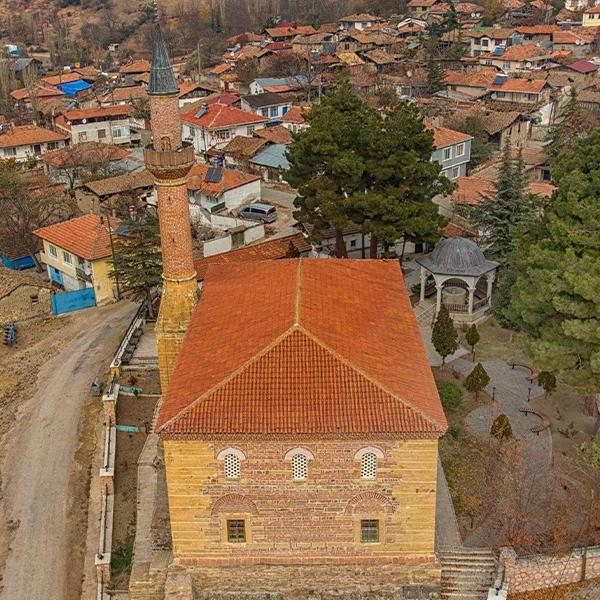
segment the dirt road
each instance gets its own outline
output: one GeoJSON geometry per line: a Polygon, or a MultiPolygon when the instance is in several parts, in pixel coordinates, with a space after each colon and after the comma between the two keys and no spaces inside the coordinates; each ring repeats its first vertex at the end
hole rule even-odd
{"type": "Polygon", "coordinates": [[[15,426],[4,441],[6,452],[2,472],[3,496],[5,517],[12,528],[10,549],[5,566],[0,600],[63,600],[73,596],[72,570],[78,568],[74,561],[69,532],[73,530],[72,515],[73,491],[73,471],[78,467],[76,459],[83,408],[88,400],[91,380],[106,371],[110,359],[136,308],[132,303],[122,302],[116,305],[74,313],[60,334],[61,350],[47,361],[39,371],[36,391],[20,404],[15,426]]]}

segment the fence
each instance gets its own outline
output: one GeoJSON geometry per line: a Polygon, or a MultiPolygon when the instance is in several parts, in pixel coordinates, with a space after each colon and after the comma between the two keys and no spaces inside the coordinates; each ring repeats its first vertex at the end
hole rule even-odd
{"type": "Polygon", "coordinates": [[[94,306],[96,305],[96,300],[94,290],[93,288],[84,288],[84,289],[54,294],[51,296],[52,313],[56,315],[74,311],[94,306]]]}

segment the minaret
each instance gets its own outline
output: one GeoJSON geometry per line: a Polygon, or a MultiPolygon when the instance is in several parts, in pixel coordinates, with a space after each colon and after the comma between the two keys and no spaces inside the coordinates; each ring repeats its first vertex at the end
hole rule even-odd
{"type": "Polygon", "coordinates": [[[144,149],[145,167],[153,174],[157,191],[163,270],[163,282],[161,302],[156,328],[159,366],[162,393],[166,392],[179,350],[194,307],[197,301],[198,289],[192,255],[192,244],[187,187],[187,176],[194,162],[194,150],[192,145],[182,143],[178,96],[179,89],[175,79],[166,46],[157,19],[155,31],[149,87],[151,126],[154,143],[144,149]]]}

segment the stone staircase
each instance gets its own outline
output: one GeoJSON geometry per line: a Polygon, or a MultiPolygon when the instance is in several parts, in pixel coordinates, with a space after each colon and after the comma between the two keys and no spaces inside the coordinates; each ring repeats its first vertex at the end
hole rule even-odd
{"type": "Polygon", "coordinates": [[[445,549],[439,552],[439,556],[442,566],[441,589],[441,600],[483,600],[487,599],[489,589],[495,580],[496,572],[496,559],[489,548],[478,548],[459,547],[445,549]]]}

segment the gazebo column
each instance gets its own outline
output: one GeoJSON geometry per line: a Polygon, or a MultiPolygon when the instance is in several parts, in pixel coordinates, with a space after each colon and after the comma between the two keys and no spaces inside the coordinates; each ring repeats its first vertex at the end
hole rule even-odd
{"type": "Polygon", "coordinates": [[[420,303],[423,303],[425,300],[425,289],[426,285],[427,273],[424,267],[421,267],[420,272],[420,303]]]}
{"type": "Polygon", "coordinates": [[[436,280],[436,314],[438,314],[441,308],[442,296],[442,286],[443,286],[442,282],[440,282],[436,280]]]}
{"type": "Polygon", "coordinates": [[[468,288],[468,314],[472,316],[473,310],[475,288],[476,287],[470,285],[468,288]]]}
{"type": "Polygon", "coordinates": [[[491,271],[493,272],[487,274],[486,276],[487,282],[487,292],[486,296],[488,308],[491,304],[493,284],[495,280],[495,271],[491,271]]]}

